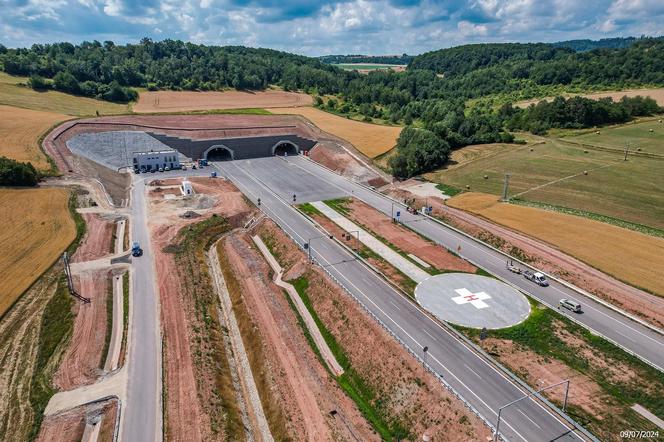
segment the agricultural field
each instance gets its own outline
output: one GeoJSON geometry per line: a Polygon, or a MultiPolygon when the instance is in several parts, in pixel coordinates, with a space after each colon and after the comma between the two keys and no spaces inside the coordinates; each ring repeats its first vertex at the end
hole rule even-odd
{"type": "MultiPolygon", "coordinates": [[[[664,106],[664,88],[650,88],[648,89],[642,89],[619,91],[615,91],[595,92],[583,94],[579,93],[562,93],[561,95],[568,97],[577,96],[579,95],[587,98],[596,99],[609,97],[616,101],[620,100],[624,96],[630,97],[641,96],[646,96],[654,99],[660,106],[664,106]]],[[[527,107],[531,104],[535,104],[544,100],[549,101],[553,100],[553,97],[544,97],[546,98],[533,99],[520,101],[514,104],[516,107],[527,107]]]]}
{"type": "Polygon", "coordinates": [[[345,140],[349,142],[362,153],[371,158],[376,157],[392,149],[396,144],[397,139],[401,131],[402,127],[386,126],[360,122],[341,117],[312,107],[302,107],[300,108],[281,108],[271,109],[271,112],[277,114],[291,114],[300,115],[306,118],[322,130],[345,140]]]}
{"type": "Polygon", "coordinates": [[[214,92],[166,91],[140,92],[138,103],[133,105],[133,111],[139,113],[162,112],[175,112],[205,110],[260,108],[303,106],[311,105],[313,101],[311,96],[306,94],[276,90],[258,91],[234,91],[214,92]]]}
{"type": "Polygon", "coordinates": [[[0,316],[4,313],[21,294],[49,267],[75,238],[76,230],[68,208],[69,194],[67,190],[54,188],[20,189],[0,188],[0,225],[4,226],[0,234],[0,280],[4,282],[0,298],[0,316]]]}
{"type": "Polygon", "coordinates": [[[591,149],[554,139],[532,137],[530,145],[498,144],[466,147],[453,152],[450,163],[445,167],[424,175],[428,180],[463,189],[468,185],[471,191],[502,195],[505,174],[510,173],[509,196],[586,211],[664,230],[664,175],[662,171],[664,160],[654,158],[631,156],[628,161],[623,161],[623,154],[619,151],[614,152],[591,149]]]}
{"type": "Polygon", "coordinates": [[[664,240],[585,218],[530,207],[498,202],[497,196],[479,193],[469,192],[453,197],[446,202],[449,206],[468,211],[496,223],[521,232],[546,242],[600,270],[634,286],[645,289],[660,296],[664,296],[664,281],[661,277],[660,269],[664,268],[664,240]]]}
{"type": "Polygon", "coordinates": [[[0,105],[0,140],[0,155],[24,162],[31,162],[38,170],[48,170],[50,166],[45,155],[39,147],[37,137],[46,132],[53,126],[69,118],[68,116],[58,113],[39,111],[0,105]]]}
{"type": "Polygon", "coordinates": [[[639,148],[641,152],[657,154],[664,156],[664,121],[659,118],[642,121],[616,126],[586,131],[573,136],[565,136],[563,140],[579,143],[584,143],[592,145],[616,149],[623,151],[628,142],[630,151],[634,151],[639,148]]]}
{"type": "Polygon", "coordinates": [[[368,73],[369,71],[380,70],[393,70],[397,72],[405,71],[407,65],[384,64],[374,63],[342,63],[333,65],[337,67],[346,70],[356,70],[362,73],[368,73]]]}
{"type": "Polygon", "coordinates": [[[97,112],[101,115],[110,115],[121,114],[129,112],[129,105],[108,102],[85,97],[76,96],[55,91],[38,92],[22,84],[28,83],[26,77],[16,77],[0,72],[0,104],[21,108],[45,111],[75,116],[94,116],[97,112]]]}

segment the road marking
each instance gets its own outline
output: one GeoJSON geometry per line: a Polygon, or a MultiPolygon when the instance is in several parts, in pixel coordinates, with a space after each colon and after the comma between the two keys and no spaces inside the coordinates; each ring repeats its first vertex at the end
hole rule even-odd
{"type": "Polygon", "coordinates": [[[482,377],[474,370],[468,365],[465,363],[464,362],[464,366],[478,377],[478,378],[482,379],[482,377]]]}
{"type": "Polygon", "coordinates": [[[390,302],[397,310],[401,310],[401,309],[394,301],[390,300],[390,302]]]}
{"type": "Polygon", "coordinates": [[[432,339],[435,341],[437,341],[437,339],[427,331],[425,330],[423,330],[424,332],[425,333],[432,339]]]}
{"type": "MultiPolygon", "coordinates": [[[[381,314],[395,325],[406,336],[419,347],[423,346],[415,339],[398,323],[342,273],[331,264],[319,251],[314,249],[312,253],[319,256],[327,265],[330,269],[336,273],[338,278],[345,280],[347,284],[355,289],[363,298],[374,306],[381,314]]],[[[481,361],[493,370],[506,381],[508,385],[514,388],[521,393],[524,392],[519,386],[509,379],[495,367],[456,338],[450,331],[446,330],[427,315],[423,314],[420,310],[415,307],[415,311],[432,322],[440,329],[447,334],[464,349],[470,354],[481,361]]],[[[497,412],[492,408],[480,397],[431,353],[428,353],[430,357],[453,378],[470,393],[492,413],[497,416],[497,412]]],[[[277,202],[283,204],[286,208],[300,217],[302,216],[299,212],[288,204],[271,189],[267,187],[238,166],[233,165],[249,180],[266,189],[268,193],[272,193],[277,202]]],[[[561,421],[558,417],[553,414],[541,404],[531,397],[530,401],[541,409],[563,426],[564,429],[576,435],[576,433],[561,421]]],[[[303,240],[304,239],[291,225],[287,223],[272,210],[269,211],[287,228],[296,236],[303,240]]],[[[376,281],[387,289],[387,293],[392,293],[396,296],[400,296],[387,283],[378,277],[376,281]]],[[[527,441],[507,420],[503,419],[504,424],[508,427],[518,436],[525,441],[527,441]]],[[[359,264],[370,272],[372,271],[362,263],[359,264]]],[[[262,204],[262,209],[267,211],[268,207],[262,204]]],[[[343,254],[349,254],[344,250],[338,250],[343,254]]],[[[239,186],[240,183],[234,180],[239,186]]],[[[242,187],[247,187],[243,183],[242,187]]],[[[253,192],[248,192],[254,195],[253,192]]]]}
{"type": "Polygon", "coordinates": [[[523,416],[537,427],[541,429],[542,429],[540,425],[539,425],[532,419],[524,413],[521,409],[517,408],[517,411],[523,415],[523,416]]]}

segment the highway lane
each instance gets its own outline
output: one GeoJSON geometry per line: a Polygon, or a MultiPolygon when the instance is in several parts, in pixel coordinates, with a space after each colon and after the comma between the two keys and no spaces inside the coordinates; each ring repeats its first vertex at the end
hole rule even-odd
{"type": "MultiPolygon", "coordinates": [[[[369,310],[406,346],[416,354],[421,355],[423,346],[429,346],[426,363],[494,425],[499,407],[524,395],[523,390],[486,360],[468,348],[448,331],[432,320],[336,242],[325,237],[312,240],[311,245],[313,257],[369,310]]],[[[255,203],[261,197],[261,209],[301,245],[310,238],[321,236],[321,232],[290,205],[292,198],[291,188],[279,195],[280,186],[267,183],[271,176],[286,177],[290,169],[281,170],[283,166],[294,167],[277,158],[215,163],[222,175],[231,179],[246,196],[255,203]]],[[[526,399],[507,409],[502,413],[501,433],[509,440],[535,441],[544,440],[582,440],[546,408],[533,399],[526,399]]],[[[319,186],[311,185],[310,179],[296,181],[314,197],[319,199],[325,196],[319,186]]],[[[337,195],[337,191],[331,190],[330,195],[337,195]]]]}
{"type": "MultiPolygon", "coordinates": [[[[664,371],[664,337],[647,327],[556,281],[550,281],[550,287],[541,287],[506,269],[506,259],[503,255],[484,245],[424,216],[411,214],[406,211],[404,206],[393,204],[392,200],[344,178],[303,157],[281,158],[283,172],[277,170],[276,177],[288,172],[296,173],[292,168],[299,169],[302,173],[300,180],[304,182],[309,174],[309,181],[320,186],[330,186],[338,192],[343,190],[347,196],[354,196],[390,216],[393,210],[401,212],[401,222],[421,234],[451,250],[457,251],[461,247],[460,255],[506,281],[550,307],[557,308],[559,300],[563,298],[575,300],[583,306],[583,314],[575,314],[562,308],[561,313],[575,320],[592,331],[605,337],[664,371]],[[283,165],[286,160],[291,166],[286,169],[283,165]]],[[[276,182],[270,184],[276,187],[276,182]]]]}
{"type": "Polygon", "coordinates": [[[158,293],[155,282],[156,273],[147,223],[147,207],[144,178],[134,177],[131,198],[131,241],[139,241],[144,252],[142,257],[132,259],[131,286],[131,311],[127,365],[128,372],[127,399],[122,410],[123,415],[120,439],[124,442],[162,441],[162,408],[161,343],[158,293]]]}

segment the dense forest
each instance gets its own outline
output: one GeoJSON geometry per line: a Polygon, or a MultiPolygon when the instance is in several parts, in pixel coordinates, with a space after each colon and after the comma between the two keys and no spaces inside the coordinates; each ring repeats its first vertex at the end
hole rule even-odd
{"type": "MultiPolygon", "coordinates": [[[[558,47],[568,48],[578,52],[582,52],[597,49],[611,49],[626,48],[641,40],[651,38],[651,37],[617,37],[615,38],[607,38],[596,40],[585,39],[571,40],[552,43],[551,46],[558,47]]],[[[653,38],[662,39],[663,37],[652,37],[653,38]]]]}

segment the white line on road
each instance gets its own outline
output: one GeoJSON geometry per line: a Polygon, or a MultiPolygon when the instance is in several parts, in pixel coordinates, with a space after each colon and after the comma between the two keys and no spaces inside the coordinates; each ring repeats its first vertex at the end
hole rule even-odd
{"type": "Polygon", "coordinates": [[[474,370],[469,366],[468,365],[464,363],[464,366],[473,373],[479,378],[482,379],[482,377],[474,370]]]}
{"type": "Polygon", "coordinates": [[[437,339],[427,331],[425,330],[423,330],[424,332],[425,333],[435,341],[437,341],[437,339]]]}
{"type": "Polygon", "coordinates": [[[522,410],[517,408],[517,411],[522,414],[525,418],[531,422],[532,424],[541,429],[540,425],[539,425],[533,420],[525,414],[522,410]]]}

